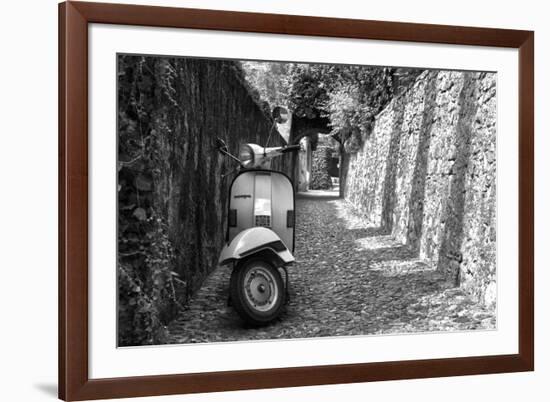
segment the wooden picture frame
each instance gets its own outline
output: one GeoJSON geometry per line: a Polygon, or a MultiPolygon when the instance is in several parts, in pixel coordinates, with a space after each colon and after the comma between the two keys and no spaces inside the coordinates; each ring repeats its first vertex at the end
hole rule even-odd
{"type": "Polygon", "coordinates": [[[59,5],[59,398],[66,400],[80,400],[283,387],[510,372],[532,371],[534,367],[534,92],[534,32],[527,31],[341,19],[145,6],[94,3],[66,2],[59,5]],[[365,39],[519,48],[519,127],[519,258],[518,263],[519,277],[519,354],[507,355],[301,367],[101,379],[90,379],[88,372],[88,113],[88,27],[91,23],[201,29],[365,39]]]}

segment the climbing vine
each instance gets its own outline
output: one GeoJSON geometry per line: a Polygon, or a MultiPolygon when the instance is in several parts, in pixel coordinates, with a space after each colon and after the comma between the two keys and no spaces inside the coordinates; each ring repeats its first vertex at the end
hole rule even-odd
{"type": "Polygon", "coordinates": [[[309,187],[313,190],[326,190],[332,188],[332,181],[329,173],[330,161],[333,150],[330,146],[318,146],[316,150],[313,152],[312,161],[311,181],[309,187]]]}
{"type": "Polygon", "coordinates": [[[165,326],[172,317],[179,303],[181,288],[186,285],[172,269],[175,252],[169,237],[167,223],[159,212],[160,207],[155,205],[156,177],[165,162],[161,157],[158,144],[168,129],[163,118],[164,111],[154,102],[161,96],[164,104],[177,106],[173,84],[175,72],[169,61],[162,59],[158,63],[153,59],[130,56],[120,56],[118,72],[119,88],[119,109],[118,130],[119,134],[118,199],[118,315],[118,344],[124,346],[162,343],[166,335],[165,326]]]}

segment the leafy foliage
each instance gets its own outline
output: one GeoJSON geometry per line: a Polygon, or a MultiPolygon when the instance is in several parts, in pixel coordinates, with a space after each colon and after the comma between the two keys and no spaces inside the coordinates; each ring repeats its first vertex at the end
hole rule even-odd
{"type": "Polygon", "coordinates": [[[352,151],[361,143],[361,139],[368,134],[375,117],[391,99],[393,95],[393,69],[387,68],[373,68],[361,66],[337,65],[298,65],[294,72],[293,86],[291,92],[291,103],[298,114],[311,118],[318,116],[329,117],[334,134],[339,136],[340,141],[345,144],[348,151],[352,151]]]}
{"type": "Polygon", "coordinates": [[[316,150],[313,152],[312,161],[312,165],[311,180],[309,188],[313,190],[324,190],[332,188],[332,181],[329,172],[330,162],[331,156],[333,151],[331,147],[325,146],[318,146],[316,150]]]}
{"type": "Polygon", "coordinates": [[[246,79],[257,92],[258,96],[273,106],[277,104],[287,105],[296,116],[312,119],[320,117],[328,117],[334,133],[343,144],[348,152],[354,152],[362,144],[362,139],[369,135],[375,116],[397,95],[407,88],[421,71],[417,69],[318,64],[246,62],[242,64],[246,79]]]}
{"type": "Polygon", "coordinates": [[[330,81],[331,65],[325,65],[299,64],[293,64],[291,71],[291,79],[290,77],[291,86],[289,92],[289,104],[291,109],[298,117],[306,117],[310,119],[326,115],[326,105],[329,99],[328,94],[332,85],[330,81]]]}
{"type": "Polygon", "coordinates": [[[292,63],[283,63],[261,62],[244,61],[239,64],[242,69],[244,78],[249,84],[252,89],[252,94],[263,102],[267,102],[269,110],[277,106],[288,106],[288,95],[290,83],[290,71],[293,65],[292,63]]]}

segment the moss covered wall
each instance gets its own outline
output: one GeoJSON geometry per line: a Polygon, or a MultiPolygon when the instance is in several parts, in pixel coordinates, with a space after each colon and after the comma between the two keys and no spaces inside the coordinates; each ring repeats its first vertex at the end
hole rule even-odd
{"type": "Polygon", "coordinates": [[[329,172],[333,149],[327,146],[318,146],[316,150],[312,152],[312,156],[311,179],[309,185],[309,189],[314,190],[327,190],[332,188],[332,181],[329,172]]]}
{"type": "MultiPolygon", "coordinates": [[[[144,289],[152,310],[156,311],[161,322],[167,321],[174,312],[176,301],[183,304],[216,266],[220,250],[224,242],[228,188],[234,175],[222,176],[235,168],[236,164],[215,150],[216,137],[225,140],[231,152],[236,155],[241,143],[252,142],[261,144],[265,142],[272,124],[271,118],[251,95],[238,66],[234,62],[198,59],[127,56],[120,56],[118,76],[119,83],[118,102],[119,124],[119,269],[131,277],[120,293],[122,307],[136,298],[140,300],[144,289]],[[155,301],[155,290],[159,300],[173,300],[170,306],[155,301]],[[156,247],[160,244],[165,246],[160,252],[156,247]]],[[[273,164],[272,168],[290,171],[288,157],[273,164]]],[[[135,325],[134,309],[127,308],[128,325],[135,325]]],[[[271,138],[270,146],[283,145],[280,137],[275,133],[271,138]]]]}

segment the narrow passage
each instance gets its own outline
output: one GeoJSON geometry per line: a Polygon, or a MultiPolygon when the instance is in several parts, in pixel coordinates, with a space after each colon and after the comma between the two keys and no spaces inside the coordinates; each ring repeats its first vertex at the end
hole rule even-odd
{"type": "Polygon", "coordinates": [[[297,196],[296,205],[296,263],[290,267],[290,300],[284,313],[270,325],[260,328],[245,328],[233,308],[227,306],[230,268],[219,267],[211,274],[180,315],[169,327],[170,337],[169,343],[184,343],[317,337],[324,336],[357,335],[465,330],[485,328],[492,329],[496,326],[495,318],[460,289],[453,287],[423,261],[411,257],[406,247],[377,232],[376,228],[365,227],[343,200],[336,197],[336,192],[311,191],[297,196]]]}

